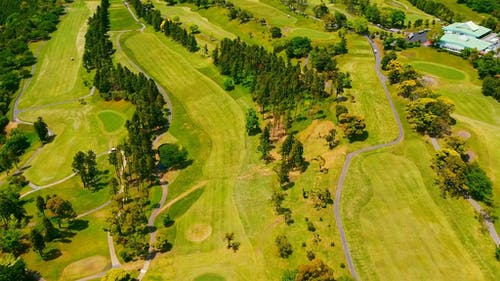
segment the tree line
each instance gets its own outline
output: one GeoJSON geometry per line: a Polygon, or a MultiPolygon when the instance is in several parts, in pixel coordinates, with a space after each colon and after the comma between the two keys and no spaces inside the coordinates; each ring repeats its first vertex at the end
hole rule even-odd
{"type": "MultiPolygon", "coordinates": [[[[87,70],[95,70],[94,86],[99,90],[101,97],[107,100],[116,100],[125,99],[135,105],[136,109],[131,119],[126,121],[126,126],[128,134],[126,141],[110,151],[108,159],[110,163],[114,168],[116,177],[112,178],[109,184],[113,198],[111,216],[107,218],[108,230],[116,237],[116,241],[124,246],[124,250],[119,253],[123,259],[127,261],[140,257],[144,258],[148,251],[149,246],[145,238],[148,232],[146,215],[145,211],[149,204],[148,195],[148,186],[155,182],[157,169],[156,154],[152,147],[153,141],[157,134],[168,129],[169,125],[168,119],[169,111],[165,101],[155,82],[141,73],[136,74],[119,64],[113,66],[112,57],[114,50],[107,34],[109,30],[109,0],[102,0],[101,4],[94,15],[89,20],[89,27],[86,37],[85,59],[89,62],[87,70]]],[[[75,155],[73,163],[73,170],[79,174],[85,187],[95,188],[100,172],[96,169],[95,155],[93,151],[87,153],[79,152],[75,155]]],[[[152,6],[134,2],[140,15],[157,26],[161,25],[161,18],[158,13],[152,6]]]]}
{"type": "Polygon", "coordinates": [[[498,18],[500,18],[500,2],[499,2],[495,0],[457,0],[456,2],[460,4],[465,4],[465,5],[473,10],[481,13],[492,14],[498,18]]]}
{"type": "Polygon", "coordinates": [[[483,80],[482,91],[483,95],[490,96],[494,98],[498,101],[500,101],[500,57],[495,57],[494,52],[489,52],[484,55],[480,55],[476,49],[467,49],[462,50],[461,55],[465,59],[467,59],[478,72],[479,78],[483,80]]]}
{"type": "Polygon", "coordinates": [[[462,14],[456,13],[449,8],[444,4],[439,1],[431,0],[407,0],[414,6],[428,14],[433,15],[442,20],[449,22],[458,21],[464,18],[462,14]]]}
{"type": "Polygon", "coordinates": [[[140,0],[131,0],[132,4],[138,16],[145,19],[147,23],[151,24],[156,31],[162,31],[166,36],[171,38],[179,43],[184,46],[187,50],[191,52],[195,52],[199,50],[199,48],[194,34],[190,33],[179,25],[180,24],[168,19],[163,19],[160,12],[154,8],[153,3],[149,2],[144,3],[140,0]]]}

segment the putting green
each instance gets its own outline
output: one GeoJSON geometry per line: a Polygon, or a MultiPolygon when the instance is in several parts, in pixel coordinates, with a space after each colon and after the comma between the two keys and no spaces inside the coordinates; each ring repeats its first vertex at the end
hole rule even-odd
{"type": "Polygon", "coordinates": [[[450,80],[463,80],[467,77],[465,73],[455,68],[446,66],[440,64],[420,61],[416,61],[411,63],[414,68],[418,71],[424,72],[433,75],[450,80]]]}
{"type": "Polygon", "coordinates": [[[217,274],[212,273],[208,273],[201,275],[193,280],[195,281],[223,281],[227,280],[223,277],[217,274]]]}
{"type": "Polygon", "coordinates": [[[116,112],[112,111],[102,111],[98,113],[98,116],[104,127],[107,132],[113,132],[120,129],[124,125],[125,121],[124,119],[121,115],[116,112]]]}

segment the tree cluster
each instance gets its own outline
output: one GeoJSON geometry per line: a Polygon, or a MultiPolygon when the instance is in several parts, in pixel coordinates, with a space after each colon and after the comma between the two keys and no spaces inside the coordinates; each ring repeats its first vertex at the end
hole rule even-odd
{"type": "Polygon", "coordinates": [[[476,163],[469,163],[467,154],[465,150],[465,141],[458,137],[447,137],[445,147],[436,153],[432,166],[436,174],[436,183],[440,188],[444,196],[449,195],[455,197],[471,197],[476,200],[481,201],[490,206],[493,204],[493,193],[492,191],[493,185],[483,169],[476,163]]]}
{"type": "Polygon", "coordinates": [[[84,188],[87,188],[91,190],[95,190],[97,186],[100,172],[97,167],[96,154],[92,150],[88,150],[87,154],[81,151],[77,152],[73,159],[72,166],[74,172],[79,175],[82,181],[84,188]]]}
{"type": "Polygon", "coordinates": [[[13,129],[10,133],[8,138],[4,145],[0,149],[0,171],[9,171],[14,165],[17,169],[21,156],[25,153],[26,149],[30,147],[30,143],[28,139],[24,133],[18,129],[13,129]]]}
{"type": "Polygon", "coordinates": [[[326,264],[317,257],[307,264],[303,264],[298,266],[295,278],[295,281],[311,281],[315,280],[328,281],[335,281],[333,269],[326,264]]]}
{"type": "Polygon", "coordinates": [[[279,255],[280,257],[285,259],[289,257],[293,252],[293,248],[288,239],[286,236],[287,235],[278,235],[275,240],[275,242],[278,248],[279,255]]]}
{"type": "Polygon", "coordinates": [[[179,24],[171,20],[167,19],[163,19],[160,12],[156,10],[154,6],[151,2],[144,2],[140,0],[132,0],[131,2],[139,17],[144,18],[147,22],[153,26],[156,31],[162,31],[166,36],[171,38],[175,41],[179,43],[186,48],[189,52],[195,52],[199,50],[196,39],[193,33],[189,33],[186,29],[182,28],[179,24]]]}
{"type": "Polygon", "coordinates": [[[454,105],[452,101],[433,92],[422,84],[420,80],[420,74],[415,71],[412,66],[401,64],[393,53],[389,53],[383,60],[383,64],[389,72],[388,76],[390,84],[395,84],[398,89],[398,95],[399,95],[409,100],[406,106],[407,119],[414,130],[420,133],[429,135],[433,137],[438,137],[449,132],[453,120],[451,114],[454,109],[454,105]]]}
{"type": "Polygon", "coordinates": [[[489,52],[486,54],[481,56],[477,50],[473,49],[467,49],[462,50],[461,56],[468,60],[472,63],[473,67],[477,69],[479,77],[483,80],[482,91],[483,95],[487,96],[491,96],[500,102],[500,57],[496,57],[493,52],[489,52]]]}
{"type": "MultiPolygon", "coordinates": [[[[274,125],[276,129],[281,126],[285,116],[291,113],[296,109],[298,105],[304,105],[306,100],[320,100],[327,96],[325,89],[325,77],[320,73],[313,70],[306,70],[302,73],[300,66],[285,62],[281,57],[274,53],[270,53],[262,47],[254,45],[248,45],[238,39],[233,40],[223,39],[219,47],[215,49],[212,56],[214,64],[218,67],[223,75],[227,75],[233,78],[235,84],[240,84],[249,88],[255,101],[260,107],[262,111],[270,111],[274,118],[274,125]]],[[[308,50],[308,40],[298,40],[301,47],[297,54],[304,54],[303,50],[308,50]]],[[[295,55],[295,51],[291,51],[295,55]]]]}
{"type": "Polygon", "coordinates": [[[233,3],[229,2],[227,2],[225,6],[228,10],[228,17],[230,21],[237,19],[238,19],[239,23],[245,23],[249,21],[253,18],[253,14],[247,10],[236,7],[233,3]]]}

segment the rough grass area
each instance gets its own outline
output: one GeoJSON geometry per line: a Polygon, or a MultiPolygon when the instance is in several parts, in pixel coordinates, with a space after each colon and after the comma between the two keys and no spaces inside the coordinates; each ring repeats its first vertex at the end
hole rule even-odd
{"type": "Polygon", "coordinates": [[[209,273],[205,273],[207,274],[204,274],[195,278],[194,281],[225,281],[226,279],[221,276],[217,274],[209,273]]]}

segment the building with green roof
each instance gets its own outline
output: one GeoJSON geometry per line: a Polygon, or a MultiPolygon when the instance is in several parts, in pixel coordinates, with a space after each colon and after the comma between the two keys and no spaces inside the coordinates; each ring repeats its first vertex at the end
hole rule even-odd
{"type": "Polygon", "coordinates": [[[491,32],[491,29],[478,25],[471,21],[467,21],[469,22],[461,23],[454,23],[447,26],[443,27],[443,30],[447,33],[455,34],[459,35],[463,35],[476,38],[481,38],[485,36],[491,32]]]}
{"type": "Polygon", "coordinates": [[[486,51],[490,47],[491,43],[472,37],[468,37],[463,35],[451,34],[444,34],[441,38],[439,43],[440,47],[453,51],[459,52],[466,48],[472,49],[476,49],[479,51],[486,51]]]}
{"type": "Polygon", "coordinates": [[[481,52],[495,51],[499,47],[499,43],[497,34],[491,32],[491,29],[481,26],[480,26],[470,21],[463,23],[454,23],[442,28],[444,29],[444,35],[439,39],[438,45],[443,48],[453,52],[461,52],[464,48],[475,49],[481,52]]]}

